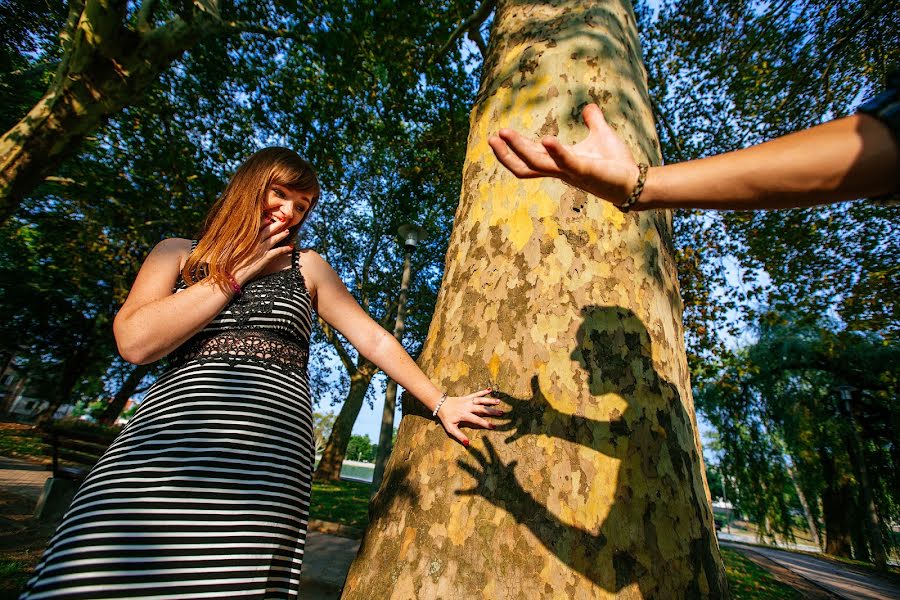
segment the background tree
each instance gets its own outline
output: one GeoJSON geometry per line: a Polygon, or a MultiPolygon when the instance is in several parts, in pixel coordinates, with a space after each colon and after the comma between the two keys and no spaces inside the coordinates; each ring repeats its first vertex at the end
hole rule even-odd
{"type": "Polygon", "coordinates": [[[891,538],[887,522],[897,518],[897,471],[898,439],[892,424],[897,422],[897,380],[895,370],[898,348],[871,335],[810,327],[770,314],[760,328],[759,340],[698,380],[698,407],[717,430],[722,461],[741,487],[756,493],[740,495],[739,506],[768,536],[777,533],[791,540],[792,510],[809,512],[813,527],[822,518],[827,553],[876,561],[891,538]],[[849,415],[840,399],[839,389],[851,381],[855,389],[849,415]],[[862,441],[859,452],[854,446],[854,427],[862,441]],[[868,522],[875,524],[874,531],[864,527],[868,522]],[[868,486],[860,476],[865,471],[868,486]]]}
{"type": "Polygon", "coordinates": [[[347,457],[352,460],[367,462],[372,462],[374,459],[377,445],[373,443],[367,434],[363,435],[352,435],[347,447],[347,457]]]}
{"type": "Polygon", "coordinates": [[[314,411],[313,416],[313,428],[315,451],[316,455],[320,455],[330,434],[334,421],[335,416],[333,412],[314,411]]]}
{"type": "MultiPolygon", "coordinates": [[[[221,38],[250,32],[270,36],[290,36],[303,41],[308,31],[309,18],[291,19],[291,31],[268,25],[282,17],[275,3],[239,2],[220,3],[216,0],[171,3],[154,0],[132,3],[121,0],[76,0],[69,3],[59,40],[55,72],[43,97],[0,138],[0,221],[8,218],[24,197],[65,159],[77,151],[84,137],[97,129],[109,117],[138,99],[176,59],[205,39],[218,38],[222,47],[233,42],[221,38]]],[[[50,2],[46,11],[58,20],[61,11],[59,2],[50,2]]],[[[295,3],[295,14],[305,12],[295,3]]],[[[26,14],[30,15],[37,11],[29,9],[26,14]]]]}
{"type": "MultiPolygon", "coordinates": [[[[883,87],[888,71],[900,64],[900,16],[890,3],[877,0],[827,2],[823,0],[788,0],[771,4],[724,1],[700,1],[663,2],[656,12],[645,2],[639,14],[651,89],[665,161],[674,162],[730,151],[852,112],[860,101],[883,87]]],[[[837,312],[849,328],[896,337],[898,292],[890,283],[900,268],[896,231],[900,211],[864,201],[803,210],[714,213],[679,210],[674,221],[679,275],[684,301],[688,347],[692,365],[700,366],[705,359],[715,360],[727,332],[734,335],[756,323],[759,306],[806,315],[813,324],[837,312]]]]}

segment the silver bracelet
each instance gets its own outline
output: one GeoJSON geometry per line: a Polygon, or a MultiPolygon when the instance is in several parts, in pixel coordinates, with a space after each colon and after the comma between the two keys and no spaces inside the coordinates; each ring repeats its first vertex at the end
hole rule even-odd
{"type": "Polygon", "coordinates": [[[442,405],[446,400],[448,396],[447,393],[443,393],[432,414],[433,418],[437,416],[438,412],[442,405]]]}

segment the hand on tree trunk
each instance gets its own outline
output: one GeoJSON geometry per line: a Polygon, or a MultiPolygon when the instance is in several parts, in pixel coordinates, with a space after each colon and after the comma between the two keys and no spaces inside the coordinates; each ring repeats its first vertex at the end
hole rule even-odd
{"type": "Polygon", "coordinates": [[[638,166],[630,151],[606,121],[600,108],[595,104],[588,104],[581,113],[590,132],[585,139],[571,146],[564,145],[554,136],[546,136],[539,142],[528,140],[512,129],[501,129],[497,135],[490,138],[489,143],[499,161],[518,178],[554,177],[617,205],[624,203],[631,193],[638,179],[638,166]]]}
{"type": "Polygon", "coordinates": [[[469,446],[469,439],[459,428],[463,425],[486,429],[495,429],[494,425],[482,417],[491,417],[502,416],[504,412],[490,407],[501,403],[497,399],[488,397],[492,390],[486,389],[461,397],[446,397],[437,412],[437,416],[448,435],[465,446],[469,446]]]}

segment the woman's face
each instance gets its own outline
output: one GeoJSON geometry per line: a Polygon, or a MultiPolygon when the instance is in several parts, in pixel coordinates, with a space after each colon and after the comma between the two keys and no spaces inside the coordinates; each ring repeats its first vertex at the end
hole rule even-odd
{"type": "Polygon", "coordinates": [[[276,222],[284,223],[286,228],[291,228],[298,224],[309,210],[317,194],[315,190],[298,191],[276,184],[272,184],[267,191],[266,206],[263,215],[263,226],[276,222]]]}

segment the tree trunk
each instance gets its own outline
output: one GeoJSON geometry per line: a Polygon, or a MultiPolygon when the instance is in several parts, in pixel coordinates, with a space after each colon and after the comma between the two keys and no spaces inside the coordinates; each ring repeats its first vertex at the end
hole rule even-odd
{"type": "Polygon", "coordinates": [[[353,427],[356,421],[372,379],[377,370],[372,363],[361,358],[357,369],[350,377],[350,388],[340,411],[336,418],[318,466],[314,474],[314,479],[321,481],[339,481],[341,468],[352,433],[353,427]]]}
{"type": "Polygon", "coordinates": [[[673,257],[671,215],[661,212],[623,214],[611,205],[554,181],[518,181],[502,169],[487,146],[487,137],[506,125],[533,137],[550,133],[570,142],[586,135],[579,114],[586,102],[598,101],[640,161],[660,162],[633,12],[627,1],[556,3],[498,2],[480,92],[472,113],[462,192],[434,319],[419,362],[426,373],[451,394],[469,393],[491,382],[510,410],[495,431],[472,430],[469,451],[451,439],[421,408],[405,414],[382,486],[372,505],[372,521],[345,583],[344,598],[687,598],[728,596],[702,464],[681,325],[681,307],[673,257]]]}
{"type": "Polygon", "coordinates": [[[852,558],[852,548],[850,526],[853,504],[851,490],[847,481],[837,471],[834,458],[827,451],[820,450],[819,454],[823,470],[823,474],[826,484],[822,500],[826,542],[825,549],[826,554],[848,558],[852,558]]]}
{"type": "Polygon", "coordinates": [[[141,381],[150,371],[153,365],[138,365],[131,371],[124,382],[105,408],[99,419],[100,423],[108,426],[113,425],[123,409],[128,400],[134,393],[141,381]]]}
{"type": "Polygon", "coordinates": [[[807,524],[808,530],[812,540],[816,547],[821,548],[821,542],[819,538],[817,525],[811,511],[805,495],[797,479],[793,466],[785,460],[786,470],[793,484],[802,508],[807,524]]]}
{"type": "Polygon", "coordinates": [[[88,361],[93,350],[91,346],[95,338],[89,335],[67,360],[63,363],[60,378],[55,388],[53,396],[50,400],[50,404],[36,418],[35,425],[41,427],[50,423],[54,415],[61,405],[71,400],[72,392],[79,380],[86,373],[88,361]]]}
{"type": "Polygon", "coordinates": [[[207,35],[219,33],[223,26],[202,11],[190,22],[177,18],[155,29],[140,33],[131,30],[123,23],[126,2],[80,2],[72,0],[67,25],[61,36],[63,58],[48,91],[26,116],[0,138],[0,223],[12,214],[23,198],[67,157],[76,151],[85,135],[99,127],[111,115],[137,100],[171,63],[207,35]]]}
{"type": "MultiPolygon", "coordinates": [[[[881,534],[879,521],[868,475],[864,447],[855,416],[849,400],[844,400],[844,409],[847,417],[850,430],[847,442],[850,459],[859,483],[858,488],[859,506],[863,524],[864,536],[868,543],[868,550],[867,554],[879,570],[887,570],[887,558],[881,534]]],[[[870,560],[867,558],[857,558],[861,560],[870,560]]]]}

